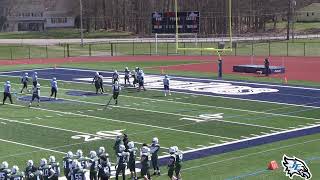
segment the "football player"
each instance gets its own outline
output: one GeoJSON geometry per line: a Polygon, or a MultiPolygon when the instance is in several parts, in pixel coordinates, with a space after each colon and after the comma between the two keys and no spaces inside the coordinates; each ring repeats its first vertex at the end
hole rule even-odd
{"type": "Polygon", "coordinates": [[[119,104],[118,103],[118,97],[121,90],[121,87],[118,81],[115,81],[115,82],[112,87],[113,96],[114,102],[115,100],[115,105],[119,104]]]}
{"type": "Polygon", "coordinates": [[[131,175],[131,179],[133,180],[137,180],[138,179],[137,176],[135,164],[136,155],[137,149],[134,145],[134,141],[133,143],[132,141],[128,143],[128,150],[129,154],[128,167],[130,171],[131,175]]]}
{"type": "Polygon", "coordinates": [[[100,159],[100,164],[98,165],[99,169],[99,179],[102,180],[109,180],[109,179],[111,175],[111,164],[106,161],[108,161],[105,156],[102,156],[100,159]]]}
{"type": "Polygon", "coordinates": [[[136,71],[132,71],[131,76],[133,79],[133,87],[136,87],[137,82],[138,84],[137,76],[137,72],[136,71]]]}
{"type": "Polygon", "coordinates": [[[127,151],[128,148],[128,144],[129,142],[128,135],[127,134],[123,134],[123,140],[122,140],[124,145],[127,151]]]}
{"type": "Polygon", "coordinates": [[[154,174],[152,175],[160,175],[160,172],[158,160],[158,153],[160,149],[159,141],[157,137],[154,137],[152,141],[151,148],[150,146],[151,160],[154,171],[154,174]]]}
{"type": "Polygon", "coordinates": [[[29,80],[28,73],[25,73],[21,79],[21,84],[22,82],[23,86],[21,90],[21,93],[23,93],[23,90],[26,89],[29,93],[28,88],[28,84],[29,80]]]}
{"type": "Polygon", "coordinates": [[[50,85],[51,83],[51,91],[50,100],[54,94],[54,98],[56,101],[57,97],[58,86],[57,81],[55,77],[51,80],[50,85]]]}
{"type": "Polygon", "coordinates": [[[74,180],[86,180],[85,173],[85,172],[82,167],[80,162],[74,161],[73,163],[73,167],[71,175],[71,179],[74,180]]]}
{"type": "Polygon", "coordinates": [[[23,180],[24,178],[24,174],[23,172],[19,172],[19,170],[18,166],[14,165],[12,168],[11,173],[8,179],[11,180],[23,180]]]}
{"type": "Polygon", "coordinates": [[[37,106],[40,106],[40,84],[37,84],[34,88],[33,86],[32,93],[32,98],[29,104],[29,108],[31,106],[33,101],[36,99],[38,100],[38,102],[37,106]]]}
{"type": "Polygon", "coordinates": [[[103,95],[103,90],[101,86],[103,84],[102,80],[103,82],[102,78],[104,77],[100,76],[99,72],[96,72],[96,73],[93,79],[92,84],[94,83],[95,85],[96,90],[96,94],[98,94],[99,91],[101,88],[101,95],[102,93],[103,95]]]}
{"type": "Polygon", "coordinates": [[[80,149],[78,149],[76,153],[76,158],[81,165],[81,168],[84,169],[88,167],[87,161],[88,163],[88,158],[84,157],[83,155],[83,151],[80,149]]]}
{"type": "Polygon", "coordinates": [[[112,83],[113,85],[116,81],[119,82],[119,75],[116,69],[112,75],[112,83]]]}
{"type": "Polygon", "coordinates": [[[65,157],[63,158],[64,174],[67,180],[71,180],[71,174],[72,162],[73,154],[70,150],[69,152],[67,152],[65,157]]]}
{"type": "Polygon", "coordinates": [[[56,160],[54,156],[50,156],[49,159],[49,164],[55,173],[54,174],[52,178],[50,179],[53,180],[58,180],[58,179],[60,175],[60,166],[59,162],[56,162],[56,160]]]}
{"type": "Polygon", "coordinates": [[[145,178],[143,179],[146,180],[150,180],[151,178],[149,170],[150,166],[150,161],[149,163],[150,159],[149,161],[150,150],[147,146],[143,146],[141,149],[141,161],[140,159],[141,165],[141,177],[145,178]]]}
{"type": "Polygon", "coordinates": [[[146,90],[144,86],[144,74],[143,70],[139,70],[139,71],[137,75],[138,82],[139,84],[138,91],[142,90],[141,89],[142,87],[145,92],[146,90]]]}
{"type": "Polygon", "coordinates": [[[7,180],[9,176],[10,172],[11,173],[10,169],[8,169],[9,167],[8,162],[4,161],[5,162],[2,162],[0,169],[0,180],[7,180]]]}
{"type": "Polygon", "coordinates": [[[169,156],[168,165],[168,175],[170,179],[170,180],[174,180],[178,179],[174,176],[175,167],[176,157],[176,151],[175,147],[170,147],[169,150],[170,158],[169,156]]]}
{"type": "Polygon", "coordinates": [[[25,174],[26,180],[37,180],[37,170],[38,170],[34,165],[33,161],[32,160],[28,160],[27,162],[27,166],[25,172],[25,174]]]}
{"type": "Polygon", "coordinates": [[[129,86],[130,86],[130,76],[131,74],[128,68],[129,67],[126,67],[124,72],[125,74],[124,78],[125,86],[127,86],[127,81],[129,86]]]}
{"type": "Polygon", "coordinates": [[[33,87],[36,87],[38,83],[38,75],[37,77],[38,73],[36,72],[35,71],[32,77],[33,85],[33,87]]]}
{"type": "Polygon", "coordinates": [[[105,171],[107,167],[104,167],[106,166],[102,164],[107,164],[109,168],[110,166],[111,168],[111,164],[109,158],[109,154],[107,153],[106,152],[104,147],[99,147],[97,156],[98,156],[99,159],[98,160],[99,169],[98,174],[98,179],[106,178],[107,177],[102,177],[102,176],[104,172],[104,176],[106,176],[105,171]]]}
{"type": "Polygon", "coordinates": [[[105,93],[104,92],[103,83],[103,77],[101,73],[99,73],[99,81],[98,79],[101,90],[101,94],[105,93]]]}
{"type": "Polygon", "coordinates": [[[47,160],[43,158],[40,161],[40,165],[38,169],[40,172],[40,180],[48,180],[52,178],[55,174],[55,172],[51,167],[51,166],[47,164],[47,160]]]}
{"type": "Polygon", "coordinates": [[[170,82],[170,81],[167,75],[166,74],[164,80],[163,78],[164,91],[164,95],[166,96],[168,95],[166,94],[171,95],[169,86],[170,82]]]}
{"type": "Polygon", "coordinates": [[[117,135],[119,136],[116,136],[115,143],[113,147],[114,151],[115,149],[115,154],[118,155],[119,151],[119,147],[121,144],[121,136],[117,135]]]}
{"type": "Polygon", "coordinates": [[[90,158],[88,162],[88,166],[90,170],[90,180],[97,180],[98,172],[98,167],[99,159],[96,152],[94,151],[90,151],[90,158]]]}
{"type": "Polygon", "coordinates": [[[11,104],[13,104],[11,93],[11,85],[10,81],[6,81],[6,83],[4,85],[4,91],[3,104],[5,104],[6,99],[9,98],[11,104]]]}
{"type": "Polygon", "coordinates": [[[118,177],[121,172],[122,174],[122,179],[125,180],[125,172],[129,156],[129,153],[127,152],[125,152],[125,146],[121,144],[119,147],[119,152],[117,156],[117,161],[116,165],[117,163],[116,174],[116,178],[114,179],[118,180],[118,177]]]}
{"type": "Polygon", "coordinates": [[[175,172],[177,179],[178,180],[182,179],[181,178],[181,166],[183,157],[183,153],[180,151],[179,150],[177,146],[175,146],[174,145],[176,158],[175,163],[175,172]]]}

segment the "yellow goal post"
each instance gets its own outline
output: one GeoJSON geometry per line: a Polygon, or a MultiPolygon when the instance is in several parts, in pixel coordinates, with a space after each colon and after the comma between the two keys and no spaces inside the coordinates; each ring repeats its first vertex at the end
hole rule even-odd
{"type": "Polygon", "coordinates": [[[228,48],[224,48],[206,47],[200,47],[202,48],[194,47],[180,47],[179,44],[179,29],[178,14],[179,10],[178,5],[178,0],[174,0],[175,2],[175,14],[176,30],[175,28],[176,36],[175,34],[176,40],[175,38],[176,44],[176,50],[179,51],[183,50],[192,51],[209,51],[216,52],[220,58],[220,53],[223,52],[231,52],[232,50],[232,40],[233,42],[232,35],[232,0],[225,0],[228,1],[228,26],[229,35],[228,40],[229,38],[229,44],[228,48]]]}

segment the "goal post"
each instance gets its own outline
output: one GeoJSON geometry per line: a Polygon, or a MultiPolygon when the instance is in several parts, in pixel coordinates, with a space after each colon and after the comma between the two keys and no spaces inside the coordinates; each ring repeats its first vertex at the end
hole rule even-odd
{"type": "Polygon", "coordinates": [[[228,34],[228,38],[229,44],[227,48],[223,47],[225,48],[205,47],[200,47],[202,48],[196,47],[180,47],[179,44],[180,40],[179,35],[180,35],[179,30],[179,22],[178,15],[179,9],[178,0],[175,0],[175,30],[176,36],[175,34],[176,40],[175,38],[177,52],[178,51],[180,50],[197,51],[212,51],[218,53],[219,57],[220,56],[220,52],[223,52],[232,51],[232,40],[233,42],[232,35],[232,0],[225,0],[228,1],[228,29],[229,33],[228,34]]]}

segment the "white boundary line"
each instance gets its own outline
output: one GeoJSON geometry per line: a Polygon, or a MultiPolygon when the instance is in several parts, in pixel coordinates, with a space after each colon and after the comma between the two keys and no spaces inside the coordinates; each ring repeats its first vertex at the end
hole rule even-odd
{"type": "Polygon", "coordinates": [[[47,151],[61,154],[65,154],[65,152],[58,151],[50,149],[40,147],[26,144],[21,143],[8,140],[2,139],[0,139],[0,141],[9,143],[18,145],[22,146],[29,147],[33,148],[47,151]]]}
{"type": "Polygon", "coordinates": [[[189,167],[187,168],[183,168],[182,172],[183,171],[186,171],[198,168],[204,167],[208,167],[210,165],[221,163],[229,161],[233,161],[238,159],[242,159],[243,158],[260,154],[262,154],[266,153],[283,149],[293,147],[299,145],[303,145],[308,143],[317,142],[315,141],[320,141],[320,139],[313,139],[315,140],[304,141],[306,142],[297,143],[289,145],[278,147],[280,148],[273,148],[266,150],[253,153],[247,154],[240,156],[235,157],[222,160],[218,161],[216,161],[200,165],[196,166],[189,167]]]}

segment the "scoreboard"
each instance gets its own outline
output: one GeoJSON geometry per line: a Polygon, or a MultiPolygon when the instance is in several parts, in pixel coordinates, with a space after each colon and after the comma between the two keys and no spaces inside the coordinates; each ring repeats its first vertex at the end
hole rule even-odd
{"type": "MultiPolygon", "coordinates": [[[[153,13],[152,14],[152,33],[165,34],[163,33],[170,34],[175,34],[176,32],[176,12],[155,12],[153,13]]],[[[178,28],[179,26],[178,32],[181,33],[199,33],[200,31],[200,12],[196,11],[192,11],[188,12],[178,12],[178,28]]]]}

